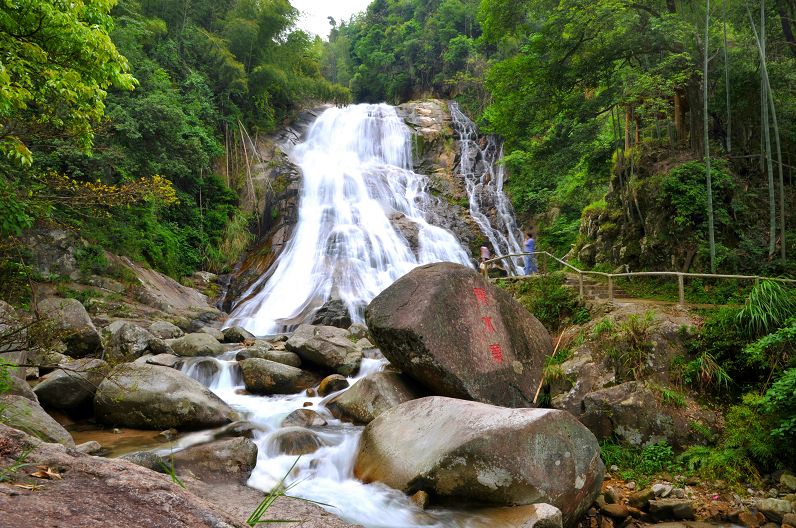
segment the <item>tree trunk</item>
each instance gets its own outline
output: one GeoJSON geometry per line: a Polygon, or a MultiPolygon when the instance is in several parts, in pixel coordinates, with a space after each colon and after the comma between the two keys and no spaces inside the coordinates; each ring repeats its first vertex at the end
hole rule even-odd
{"type": "Polygon", "coordinates": [[[727,50],[727,35],[726,8],[727,0],[723,0],[723,47],[725,74],[726,109],[727,113],[726,142],[726,146],[728,154],[731,154],[732,150],[732,132],[730,91],[729,70],[730,66],[729,66],[727,50]]]}
{"type": "Polygon", "coordinates": [[[708,220],[710,263],[711,274],[716,271],[715,261],[715,241],[712,187],[710,157],[708,130],[708,88],[709,44],[710,1],[710,0],[706,0],[706,19],[704,53],[703,88],[703,133],[706,173],[708,220]]]}
{"type": "Polygon", "coordinates": [[[781,23],[784,35],[789,48],[792,54],[796,57],[796,38],[794,35],[792,25],[792,21],[796,19],[796,0],[780,0],[777,4],[777,10],[781,23]]]}

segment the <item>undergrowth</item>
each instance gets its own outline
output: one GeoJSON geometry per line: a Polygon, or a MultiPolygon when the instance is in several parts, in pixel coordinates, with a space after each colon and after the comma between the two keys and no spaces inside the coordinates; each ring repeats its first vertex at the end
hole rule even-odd
{"type": "Polygon", "coordinates": [[[552,273],[550,274],[538,275],[519,281],[498,280],[496,284],[510,293],[550,331],[556,331],[571,324],[582,324],[589,321],[590,315],[588,310],[573,290],[565,286],[565,275],[561,273],[552,273]]]}

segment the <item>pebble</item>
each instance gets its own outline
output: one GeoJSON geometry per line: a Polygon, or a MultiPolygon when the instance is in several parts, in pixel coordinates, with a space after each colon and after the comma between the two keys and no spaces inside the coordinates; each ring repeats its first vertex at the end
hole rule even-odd
{"type": "Polygon", "coordinates": [[[680,488],[673,488],[671,493],[675,498],[682,499],[686,497],[686,493],[684,489],[680,488]]]}
{"type": "Polygon", "coordinates": [[[619,469],[620,468],[616,465],[611,465],[610,467],[610,471],[613,472],[617,472],[619,469]]]}
{"type": "Polygon", "coordinates": [[[777,498],[778,496],[778,491],[776,488],[772,488],[768,490],[767,495],[768,497],[773,498],[777,498]]]}
{"type": "Polygon", "coordinates": [[[652,490],[656,497],[667,497],[671,493],[673,488],[671,485],[659,483],[657,483],[652,486],[652,490]]]}
{"type": "Polygon", "coordinates": [[[117,428],[114,428],[112,431],[113,434],[120,434],[121,432],[121,430],[117,428]]]}
{"type": "Polygon", "coordinates": [[[627,489],[630,490],[635,490],[637,486],[636,482],[635,481],[631,481],[626,484],[627,489]]]}

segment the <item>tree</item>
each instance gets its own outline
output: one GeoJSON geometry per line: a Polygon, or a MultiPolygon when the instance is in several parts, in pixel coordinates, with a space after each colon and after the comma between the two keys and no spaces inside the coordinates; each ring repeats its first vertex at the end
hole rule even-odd
{"type": "Polygon", "coordinates": [[[31,130],[47,127],[73,135],[84,148],[90,148],[93,138],[93,125],[102,117],[107,89],[112,86],[131,90],[136,82],[130,74],[127,61],[117,50],[109,36],[113,24],[109,13],[116,0],[76,0],[69,2],[54,0],[9,0],[0,11],[0,56],[4,58],[0,64],[0,153],[28,166],[32,160],[27,138],[31,130]]]}

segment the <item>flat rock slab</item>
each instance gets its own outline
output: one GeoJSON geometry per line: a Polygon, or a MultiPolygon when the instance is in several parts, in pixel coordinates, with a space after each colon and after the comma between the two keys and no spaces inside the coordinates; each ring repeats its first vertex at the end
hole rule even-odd
{"type": "Polygon", "coordinates": [[[56,469],[62,478],[47,480],[28,476],[25,470],[12,481],[0,483],[0,507],[2,528],[28,528],[32,526],[44,526],[76,528],[107,528],[113,526],[129,528],[245,528],[244,519],[239,519],[176,485],[168,477],[137,466],[124,460],[96,458],[59,445],[42,443],[27,434],[0,425],[0,467],[9,467],[24,450],[33,447],[25,462],[56,469]],[[34,485],[36,491],[18,487],[14,484],[34,485]]]}
{"type": "Polygon", "coordinates": [[[365,310],[367,326],[378,347],[386,358],[403,372],[421,383],[433,394],[455,398],[468,399],[508,407],[531,407],[542,373],[545,357],[552,353],[550,335],[540,322],[506,292],[491,285],[472,269],[454,263],[437,263],[419,267],[402,277],[376,297],[365,310]]]}

